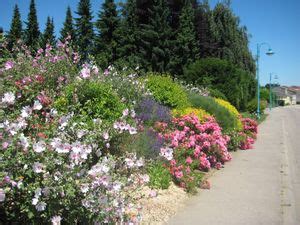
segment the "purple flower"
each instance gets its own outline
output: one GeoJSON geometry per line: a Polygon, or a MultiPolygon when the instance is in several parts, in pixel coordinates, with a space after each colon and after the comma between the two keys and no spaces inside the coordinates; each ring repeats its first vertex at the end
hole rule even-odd
{"type": "Polygon", "coordinates": [[[138,103],[138,104],[136,108],[136,118],[140,119],[146,123],[151,124],[157,121],[163,122],[167,122],[171,121],[171,114],[169,108],[161,105],[154,100],[148,97],[143,99],[138,103]]]}

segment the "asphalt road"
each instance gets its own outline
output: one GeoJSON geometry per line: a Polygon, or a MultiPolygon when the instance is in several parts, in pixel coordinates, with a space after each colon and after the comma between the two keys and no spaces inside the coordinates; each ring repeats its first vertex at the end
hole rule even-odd
{"type": "Polygon", "coordinates": [[[259,132],[258,139],[253,149],[244,151],[240,151],[233,153],[233,161],[226,164],[222,170],[218,171],[210,178],[211,186],[211,190],[202,190],[187,203],[186,207],[181,210],[179,213],[169,220],[168,224],[173,225],[280,225],[300,225],[300,106],[290,106],[273,109],[267,119],[259,127],[259,132]]]}

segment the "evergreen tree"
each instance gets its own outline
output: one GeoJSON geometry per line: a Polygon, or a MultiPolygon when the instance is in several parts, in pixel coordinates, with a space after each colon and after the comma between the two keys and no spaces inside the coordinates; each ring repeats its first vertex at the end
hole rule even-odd
{"type": "Polygon", "coordinates": [[[213,56],[213,51],[214,53],[217,48],[218,50],[218,42],[216,42],[219,36],[213,19],[212,12],[209,5],[208,0],[203,0],[197,7],[195,11],[195,20],[196,32],[199,45],[200,49],[200,57],[204,58],[213,56]]]}
{"type": "Polygon", "coordinates": [[[40,35],[39,27],[37,18],[37,14],[34,0],[31,0],[29,12],[28,17],[26,24],[25,37],[25,44],[29,47],[30,47],[34,50],[36,50],[37,49],[40,35]]]}
{"type": "Polygon", "coordinates": [[[49,16],[47,18],[46,27],[43,34],[42,35],[41,41],[41,45],[44,49],[48,43],[49,44],[52,46],[55,46],[56,42],[54,32],[54,26],[53,17],[51,20],[49,16]]]}
{"type": "Polygon", "coordinates": [[[120,28],[120,42],[119,46],[117,50],[118,60],[120,62],[126,62],[127,65],[131,67],[136,67],[139,62],[138,51],[139,47],[138,43],[139,43],[138,33],[139,29],[136,0],[128,0],[123,8],[122,14],[122,18],[120,28]]]}
{"type": "Polygon", "coordinates": [[[147,70],[151,70],[157,72],[164,72],[168,70],[170,66],[170,62],[172,42],[172,30],[170,26],[170,14],[168,6],[166,0],[153,0],[153,5],[149,11],[149,24],[142,24],[142,28],[139,33],[140,37],[140,45],[139,54],[141,61],[142,67],[147,70]]]}
{"type": "Polygon", "coordinates": [[[76,34],[77,38],[76,42],[78,46],[80,52],[83,59],[87,59],[88,54],[92,53],[94,41],[93,42],[94,35],[92,19],[92,14],[90,0],[80,0],[79,4],[78,5],[77,13],[79,17],[75,19],[76,21],[76,34]]]}
{"type": "Polygon", "coordinates": [[[181,14],[179,18],[179,27],[176,36],[175,46],[174,51],[172,63],[173,65],[173,69],[172,71],[173,75],[177,74],[182,74],[184,66],[193,62],[198,58],[199,54],[199,48],[198,43],[196,39],[196,35],[194,23],[195,19],[195,12],[190,1],[187,0],[184,7],[182,9],[181,14]]]}
{"type": "Polygon", "coordinates": [[[64,21],[63,27],[60,32],[61,35],[60,40],[62,41],[69,35],[71,36],[71,40],[75,41],[75,32],[73,24],[73,19],[71,9],[69,5],[66,12],[66,14],[65,23],[64,21]]]}
{"type": "Polygon", "coordinates": [[[10,29],[7,36],[8,45],[8,49],[10,49],[10,51],[13,47],[22,36],[22,27],[21,16],[19,10],[18,5],[15,5],[14,9],[13,18],[12,20],[10,29]]]}
{"type": "Polygon", "coordinates": [[[96,54],[100,55],[101,58],[104,63],[104,66],[109,66],[106,64],[111,64],[115,62],[117,58],[117,52],[118,44],[120,40],[120,19],[118,15],[117,8],[116,4],[115,4],[114,0],[105,0],[102,6],[102,10],[98,13],[99,18],[97,21],[96,26],[98,31],[98,35],[95,42],[96,48],[96,54]]]}
{"type": "Polygon", "coordinates": [[[226,1],[225,3],[218,3],[215,7],[213,11],[212,18],[212,23],[210,23],[215,25],[210,27],[212,32],[214,28],[214,33],[217,34],[213,40],[217,44],[218,48],[213,52],[213,56],[225,59],[237,65],[242,69],[250,71],[251,73],[255,73],[255,65],[254,60],[249,49],[248,42],[248,36],[247,31],[245,27],[240,27],[240,21],[238,17],[234,15],[234,14],[230,8],[230,1],[226,1]]]}

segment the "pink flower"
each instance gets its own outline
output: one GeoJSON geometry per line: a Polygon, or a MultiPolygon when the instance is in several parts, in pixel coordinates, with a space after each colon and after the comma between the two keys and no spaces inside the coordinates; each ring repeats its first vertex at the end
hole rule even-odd
{"type": "Polygon", "coordinates": [[[14,66],[14,62],[12,61],[7,61],[5,64],[5,70],[9,70],[13,68],[14,66]]]}
{"type": "Polygon", "coordinates": [[[191,164],[193,161],[191,157],[188,157],[186,160],[187,165],[188,164],[191,164]]]}
{"type": "Polygon", "coordinates": [[[9,143],[7,142],[3,142],[2,144],[2,148],[5,149],[7,149],[9,145],[9,143]]]}
{"type": "Polygon", "coordinates": [[[105,140],[108,140],[109,138],[109,134],[106,132],[102,135],[105,140]]]}
{"type": "Polygon", "coordinates": [[[150,197],[152,198],[157,197],[157,191],[153,190],[151,190],[149,194],[149,198],[150,197]]]}
{"type": "Polygon", "coordinates": [[[85,78],[89,78],[91,76],[91,72],[89,68],[85,65],[84,66],[81,71],[80,74],[81,77],[87,79],[85,78]]]}
{"type": "Polygon", "coordinates": [[[175,171],[175,176],[178,180],[179,179],[183,177],[183,172],[181,171],[175,171]]]}

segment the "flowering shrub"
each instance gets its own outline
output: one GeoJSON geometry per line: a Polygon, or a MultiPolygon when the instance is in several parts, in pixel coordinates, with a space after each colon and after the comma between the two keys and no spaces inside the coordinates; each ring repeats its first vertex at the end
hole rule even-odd
{"type": "Polygon", "coordinates": [[[219,125],[222,127],[223,131],[228,132],[238,129],[237,128],[238,119],[224,107],[219,104],[211,97],[204,97],[198,94],[193,93],[189,93],[189,99],[193,107],[202,109],[209,113],[211,115],[215,117],[219,125]]]}
{"type": "Polygon", "coordinates": [[[116,70],[113,66],[110,66],[106,69],[98,76],[100,81],[110,85],[115,92],[120,96],[122,96],[122,102],[128,106],[133,106],[143,98],[147,96],[151,95],[150,91],[147,89],[144,81],[140,79],[138,79],[139,74],[138,67],[134,70],[132,70],[125,68],[121,71],[116,70]]]}
{"type": "Polygon", "coordinates": [[[236,108],[227,101],[226,101],[222,99],[216,98],[213,99],[219,104],[225,108],[232,114],[233,114],[236,119],[236,125],[238,130],[241,130],[242,128],[242,124],[240,120],[240,114],[236,108]]]}
{"type": "Polygon", "coordinates": [[[200,122],[196,116],[192,115],[186,115],[181,117],[173,119],[171,125],[169,126],[165,123],[157,123],[155,127],[158,132],[164,137],[168,145],[164,148],[161,149],[161,155],[168,160],[171,174],[172,174],[176,182],[188,190],[191,190],[200,181],[197,178],[197,174],[195,170],[207,171],[212,167],[219,169],[225,162],[231,160],[231,156],[227,150],[227,143],[230,137],[222,135],[221,129],[214,119],[215,118],[209,117],[205,122],[200,122]]]}
{"type": "Polygon", "coordinates": [[[149,97],[145,97],[139,102],[137,104],[135,108],[136,113],[137,113],[136,117],[141,120],[144,124],[148,125],[152,125],[157,121],[163,122],[167,122],[171,121],[171,113],[169,108],[158,103],[156,101],[149,97]]]}
{"type": "Polygon", "coordinates": [[[88,80],[86,81],[80,81],[69,85],[65,88],[65,92],[63,94],[59,99],[57,103],[57,108],[63,111],[71,111],[75,112],[81,116],[87,116],[91,118],[97,118],[108,121],[113,121],[122,116],[122,112],[126,107],[121,101],[118,95],[115,94],[110,86],[104,83],[100,83],[99,81],[92,81],[88,80]]]}
{"type": "Polygon", "coordinates": [[[119,149],[119,152],[123,153],[127,152],[131,152],[136,154],[137,156],[145,158],[147,160],[156,160],[159,158],[160,150],[163,146],[164,145],[164,141],[162,137],[158,136],[158,134],[151,128],[144,127],[135,135],[130,135],[122,136],[122,137],[118,143],[115,143],[119,149]]]}
{"type": "Polygon", "coordinates": [[[153,95],[154,98],[160,103],[171,108],[183,108],[188,106],[189,104],[186,92],[184,90],[180,85],[173,81],[171,77],[167,76],[159,75],[155,74],[151,74],[146,78],[145,83],[146,81],[146,87],[150,90],[153,95]]]}
{"type": "Polygon", "coordinates": [[[243,124],[243,131],[239,133],[240,137],[242,137],[242,139],[239,146],[241,150],[251,149],[255,139],[256,139],[257,133],[257,126],[258,126],[256,121],[252,119],[248,118],[242,118],[241,120],[243,124]]]}
{"type": "Polygon", "coordinates": [[[133,135],[137,134],[138,121],[135,116],[133,99],[123,101],[107,81],[96,66],[91,64],[78,65],[79,56],[64,43],[59,43],[57,50],[48,45],[46,50],[39,49],[35,57],[31,56],[26,47],[21,46],[21,52],[15,60],[7,62],[2,73],[4,87],[0,94],[0,143],[1,147],[0,156],[0,205],[1,217],[6,223],[29,224],[59,224],[60,222],[68,224],[121,223],[137,223],[139,216],[139,206],[134,203],[139,196],[138,191],[150,178],[143,173],[144,160],[133,154],[111,155],[114,147],[113,142],[122,135],[133,135]]]}
{"type": "Polygon", "coordinates": [[[180,116],[178,117],[185,115],[189,115],[193,114],[193,115],[197,116],[200,121],[203,121],[209,116],[211,115],[205,111],[205,110],[197,108],[187,107],[189,108],[179,109],[173,109],[172,112],[173,116],[177,117],[180,116]]]}

